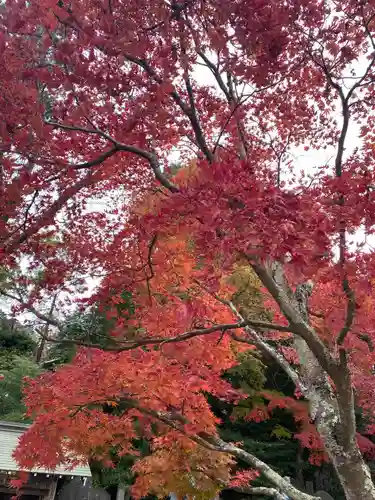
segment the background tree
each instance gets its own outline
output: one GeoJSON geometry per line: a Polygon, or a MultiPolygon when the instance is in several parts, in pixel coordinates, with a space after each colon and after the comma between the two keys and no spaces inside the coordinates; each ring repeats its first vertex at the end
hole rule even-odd
{"type": "Polygon", "coordinates": [[[0,372],[1,376],[0,391],[0,420],[23,421],[26,408],[22,401],[22,390],[24,383],[24,378],[29,377],[33,378],[40,374],[41,370],[35,362],[34,357],[36,349],[36,343],[31,332],[13,318],[9,318],[5,313],[0,312],[0,372]]]}
{"type": "Polygon", "coordinates": [[[85,342],[97,344],[98,346],[109,347],[112,341],[110,333],[115,321],[107,318],[104,312],[101,313],[96,307],[89,310],[75,313],[62,322],[54,338],[54,342],[49,344],[48,352],[46,362],[50,366],[64,364],[72,361],[77,352],[77,341],[85,342]]]}
{"type": "Polygon", "coordinates": [[[1,355],[14,354],[29,356],[31,356],[35,353],[36,347],[36,342],[33,337],[33,333],[21,324],[14,318],[9,318],[4,312],[0,311],[0,343],[1,355]]]}
{"type": "Polygon", "coordinates": [[[4,420],[16,422],[30,422],[30,419],[25,418],[26,408],[23,402],[22,393],[22,389],[24,385],[24,381],[26,377],[35,378],[41,373],[40,367],[31,359],[27,357],[13,354],[14,355],[0,357],[0,371],[1,375],[0,394],[0,420],[4,420]]]}

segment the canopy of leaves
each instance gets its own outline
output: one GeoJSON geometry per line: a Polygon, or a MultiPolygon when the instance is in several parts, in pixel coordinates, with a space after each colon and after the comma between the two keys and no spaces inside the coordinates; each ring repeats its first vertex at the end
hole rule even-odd
{"type": "Polygon", "coordinates": [[[0,373],[2,377],[0,383],[0,420],[19,422],[28,420],[25,416],[26,408],[23,402],[23,396],[22,391],[25,382],[25,378],[36,378],[41,372],[40,367],[31,359],[27,357],[14,354],[9,354],[8,356],[0,355],[0,373]]]}
{"type": "MultiPolygon", "coordinates": [[[[29,383],[26,392],[28,415],[36,421],[23,438],[17,457],[22,467],[38,466],[53,467],[65,460],[66,451],[110,463],[114,446],[118,455],[135,455],[136,421],[160,460],[144,459],[143,469],[154,473],[178,469],[186,480],[181,457],[190,446],[201,462],[202,446],[209,450],[208,467],[216,465],[223,479],[231,481],[229,455],[244,458],[295,500],[306,497],[288,485],[285,480],[238,446],[220,441],[217,429],[219,419],[206,400],[206,393],[239,408],[248,397],[241,386],[234,388],[222,374],[238,365],[238,354],[258,349],[281,366],[297,389],[294,396],[266,391],[251,409],[249,419],[265,420],[276,409],[288,410],[301,429],[295,436],[314,459],[322,459],[323,443],[349,499],[374,500],[375,488],[360,451],[364,449],[356,435],[355,405],[361,408],[368,435],[375,432],[374,401],[374,249],[367,241],[375,232],[374,184],[375,90],[375,2],[310,0],[248,1],[85,0],[28,2],[12,0],[0,6],[0,256],[2,271],[24,266],[16,280],[28,297],[14,297],[21,311],[27,309],[45,322],[41,309],[47,297],[61,295],[57,308],[60,315],[75,306],[98,304],[112,322],[110,338],[92,340],[86,326],[77,329],[79,347],[72,362],[29,383]],[[258,302],[244,304],[243,293],[254,288],[256,274],[269,313],[259,317],[258,302]],[[302,151],[317,154],[313,172],[308,172],[295,160],[302,151]],[[170,153],[179,150],[182,169],[170,168],[170,153]],[[348,141],[352,130],[358,130],[358,147],[351,150],[348,141]],[[237,270],[246,289],[236,298],[237,270]],[[101,279],[94,291],[88,289],[87,277],[101,279]],[[203,65],[206,77],[198,78],[195,69],[203,65]]],[[[144,492],[148,481],[139,474],[133,491],[144,492]]],[[[276,436],[286,436],[286,426],[276,428],[276,436]]],[[[247,482],[257,474],[250,469],[247,482]]],[[[47,318],[56,327],[60,321],[47,318]]]]}

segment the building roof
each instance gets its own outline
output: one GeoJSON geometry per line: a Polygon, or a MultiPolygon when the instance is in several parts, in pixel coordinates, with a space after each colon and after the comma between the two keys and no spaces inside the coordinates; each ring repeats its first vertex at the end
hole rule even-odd
{"type": "MultiPolygon", "coordinates": [[[[13,452],[17,447],[19,438],[29,426],[25,424],[0,421],[0,471],[13,472],[19,471],[19,468],[12,456],[13,452]]],[[[86,466],[80,466],[68,471],[64,467],[59,467],[54,470],[40,469],[36,468],[29,471],[33,473],[48,474],[71,476],[76,476],[91,477],[90,467],[86,466]]]]}

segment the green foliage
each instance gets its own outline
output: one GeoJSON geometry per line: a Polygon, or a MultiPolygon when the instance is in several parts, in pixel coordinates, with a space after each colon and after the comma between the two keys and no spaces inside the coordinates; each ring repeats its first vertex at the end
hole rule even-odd
{"type": "MultiPolygon", "coordinates": [[[[90,344],[98,345],[105,348],[114,342],[109,333],[113,327],[114,321],[107,318],[106,315],[100,312],[96,308],[86,313],[75,313],[66,321],[58,335],[57,340],[65,341],[76,340],[90,344]]],[[[62,342],[54,344],[50,349],[48,355],[48,360],[55,360],[56,364],[60,364],[69,363],[74,357],[77,351],[77,346],[72,342],[71,344],[62,342]]]]}
{"type": "Polygon", "coordinates": [[[261,284],[254,272],[248,265],[239,265],[234,271],[227,282],[236,288],[236,292],[233,294],[232,301],[241,312],[243,316],[255,318],[259,320],[270,320],[271,318],[269,313],[265,308],[263,304],[263,296],[260,290],[261,284]]]}
{"type": "MultiPolygon", "coordinates": [[[[32,337],[32,332],[28,329],[13,319],[9,318],[4,312],[0,311],[0,373],[1,377],[0,384],[0,420],[19,421],[24,420],[25,408],[22,401],[23,377],[35,377],[40,373],[40,369],[33,360],[33,355],[36,349],[36,343],[32,337]]],[[[6,275],[3,280],[3,285],[5,279],[9,276],[6,275]]]]}
{"type": "MultiPolygon", "coordinates": [[[[135,307],[132,294],[125,289],[118,295],[116,295],[116,300],[110,300],[101,309],[97,306],[86,312],[77,312],[68,318],[57,336],[57,340],[66,341],[78,341],[104,348],[109,347],[115,344],[116,339],[110,335],[112,330],[119,318],[126,320],[130,318],[135,312],[135,307]],[[115,318],[113,318],[113,308],[115,311],[115,318]]],[[[70,362],[74,357],[77,351],[77,346],[73,343],[60,342],[55,344],[49,351],[48,360],[56,360],[56,364],[61,364],[70,362]]]]}
{"type": "Polygon", "coordinates": [[[116,460],[115,467],[109,468],[104,466],[98,462],[94,462],[90,463],[91,473],[92,471],[93,482],[95,486],[107,489],[113,486],[121,485],[126,486],[131,485],[134,481],[134,477],[131,469],[137,457],[127,456],[116,460]]]}
{"type": "Polygon", "coordinates": [[[227,371],[224,377],[231,382],[235,388],[240,388],[249,395],[255,395],[263,388],[266,381],[265,372],[266,368],[256,351],[246,351],[237,355],[238,364],[227,371]]]}
{"type": "Polygon", "coordinates": [[[128,317],[132,316],[135,312],[135,306],[132,298],[132,294],[125,290],[120,294],[121,301],[117,303],[116,304],[115,306],[119,317],[128,317]]]}
{"type": "Polygon", "coordinates": [[[22,395],[23,381],[24,377],[36,378],[41,372],[40,367],[31,359],[26,357],[13,354],[8,354],[7,356],[3,355],[0,358],[0,374],[4,377],[0,381],[0,419],[3,420],[19,422],[25,420],[24,414],[26,409],[22,401],[22,395]]]}
{"type": "Polygon", "coordinates": [[[106,467],[99,462],[91,462],[90,467],[92,474],[94,484],[103,488],[108,489],[113,486],[121,485],[125,487],[133,485],[135,480],[135,476],[132,470],[133,465],[135,464],[136,460],[149,454],[150,453],[149,442],[145,439],[141,438],[134,441],[133,444],[138,453],[137,455],[131,455],[119,456],[116,449],[113,447],[112,458],[115,467],[106,467]]]}
{"type": "Polygon", "coordinates": [[[291,439],[293,435],[292,436],[292,432],[285,427],[279,424],[277,424],[274,428],[271,433],[271,436],[275,436],[278,439],[291,439]]]}
{"type": "Polygon", "coordinates": [[[36,343],[31,336],[31,332],[15,321],[11,320],[2,312],[0,312],[0,353],[5,353],[3,352],[25,355],[32,354],[36,348],[36,343]]]}

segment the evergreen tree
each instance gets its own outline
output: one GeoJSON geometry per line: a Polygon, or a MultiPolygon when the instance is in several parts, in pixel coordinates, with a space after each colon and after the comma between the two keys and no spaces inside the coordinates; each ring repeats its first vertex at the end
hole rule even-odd
{"type": "Polygon", "coordinates": [[[22,399],[22,389],[24,377],[35,377],[40,373],[40,369],[35,362],[33,358],[36,347],[36,343],[33,338],[32,332],[16,321],[8,317],[4,312],[0,312],[0,373],[1,377],[0,384],[0,420],[16,421],[24,421],[25,408],[22,399]]]}
{"type": "Polygon", "coordinates": [[[23,403],[23,399],[22,390],[25,377],[34,378],[41,373],[40,367],[36,364],[32,358],[15,354],[11,354],[7,356],[2,355],[0,358],[0,372],[2,379],[0,382],[0,420],[12,421],[14,422],[31,421],[25,418],[25,413],[26,409],[23,403]]]}
{"type": "Polygon", "coordinates": [[[9,318],[4,312],[0,311],[0,356],[6,354],[16,354],[29,356],[33,354],[36,348],[36,343],[32,336],[32,332],[12,318],[9,318]]]}

